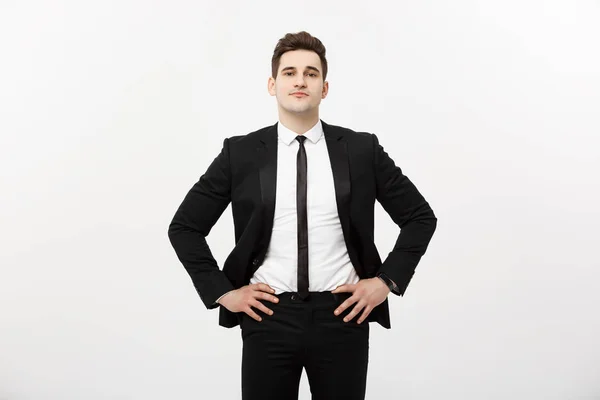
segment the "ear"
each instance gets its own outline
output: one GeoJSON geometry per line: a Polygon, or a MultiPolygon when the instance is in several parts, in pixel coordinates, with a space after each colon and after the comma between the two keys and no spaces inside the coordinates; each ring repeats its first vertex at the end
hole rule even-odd
{"type": "Polygon", "coordinates": [[[275,96],[276,95],[275,84],[275,80],[273,77],[269,77],[268,80],[268,91],[271,96],[275,96]]]}
{"type": "Polygon", "coordinates": [[[325,81],[323,85],[322,95],[322,99],[325,99],[327,96],[329,89],[329,85],[328,81],[325,81]]]}

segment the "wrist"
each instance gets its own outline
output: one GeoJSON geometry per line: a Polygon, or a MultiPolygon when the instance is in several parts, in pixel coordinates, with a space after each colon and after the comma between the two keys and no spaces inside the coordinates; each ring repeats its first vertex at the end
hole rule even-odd
{"type": "Polygon", "coordinates": [[[391,291],[391,288],[389,287],[387,283],[381,276],[377,276],[376,279],[378,279],[388,291],[388,295],[391,291]]]}
{"type": "Polygon", "coordinates": [[[395,283],[384,273],[381,272],[377,274],[377,278],[379,278],[386,286],[389,290],[389,292],[393,292],[395,285],[395,283]]]}
{"type": "Polygon", "coordinates": [[[223,299],[229,295],[229,294],[233,292],[233,291],[234,290],[230,291],[221,296],[217,301],[218,304],[222,305],[223,299]]]}

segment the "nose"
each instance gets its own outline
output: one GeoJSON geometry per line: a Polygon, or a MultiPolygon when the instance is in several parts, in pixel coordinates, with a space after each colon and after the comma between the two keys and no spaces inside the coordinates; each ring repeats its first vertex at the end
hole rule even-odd
{"type": "Polygon", "coordinates": [[[296,87],[305,87],[305,79],[303,75],[302,74],[298,74],[296,79],[295,86],[296,87]]]}

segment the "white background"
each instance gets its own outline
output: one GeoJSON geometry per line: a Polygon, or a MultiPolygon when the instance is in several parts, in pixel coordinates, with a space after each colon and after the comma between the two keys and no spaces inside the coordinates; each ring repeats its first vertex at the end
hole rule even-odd
{"type": "MultiPolygon", "coordinates": [[[[372,323],[367,399],[469,400],[600,399],[600,299],[599,214],[600,4],[596,1],[514,1],[310,2],[108,1],[0,1],[0,224],[0,400],[240,399],[241,330],[218,327],[218,310],[207,311],[167,239],[167,228],[180,202],[220,150],[224,138],[252,131],[277,122],[276,100],[267,93],[271,54],[280,36],[305,29],[325,43],[329,65],[330,94],[322,103],[320,117],[328,123],[377,134],[385,149],[429,201],[440,222],[404,298],[390,296],[392,330],[372,323]]],[[[234,244],[232,219],[228,208],[207,239],[220,266],[234,244]]],[[[377,204],[376,241],[383,258],[391,249],[399,230],[377,204]]],[[[299,399],[310,399],[308,383],[303,374],[299,399]]]]}

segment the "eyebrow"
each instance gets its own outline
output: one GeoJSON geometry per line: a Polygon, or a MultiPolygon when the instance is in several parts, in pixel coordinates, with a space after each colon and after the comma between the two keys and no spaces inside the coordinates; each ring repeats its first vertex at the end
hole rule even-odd
{"type": "MultiPolygon", "coordinates": [[[[316,73],[320,73],[319,69],[313,66],[308,66],[307,65],[306,70],[312,70],[318,72],[316,73]]],[[[284,68],[280,71],[283,72],[289,70],[296,70],[296,67],[290,66],[284,68]]]]}

